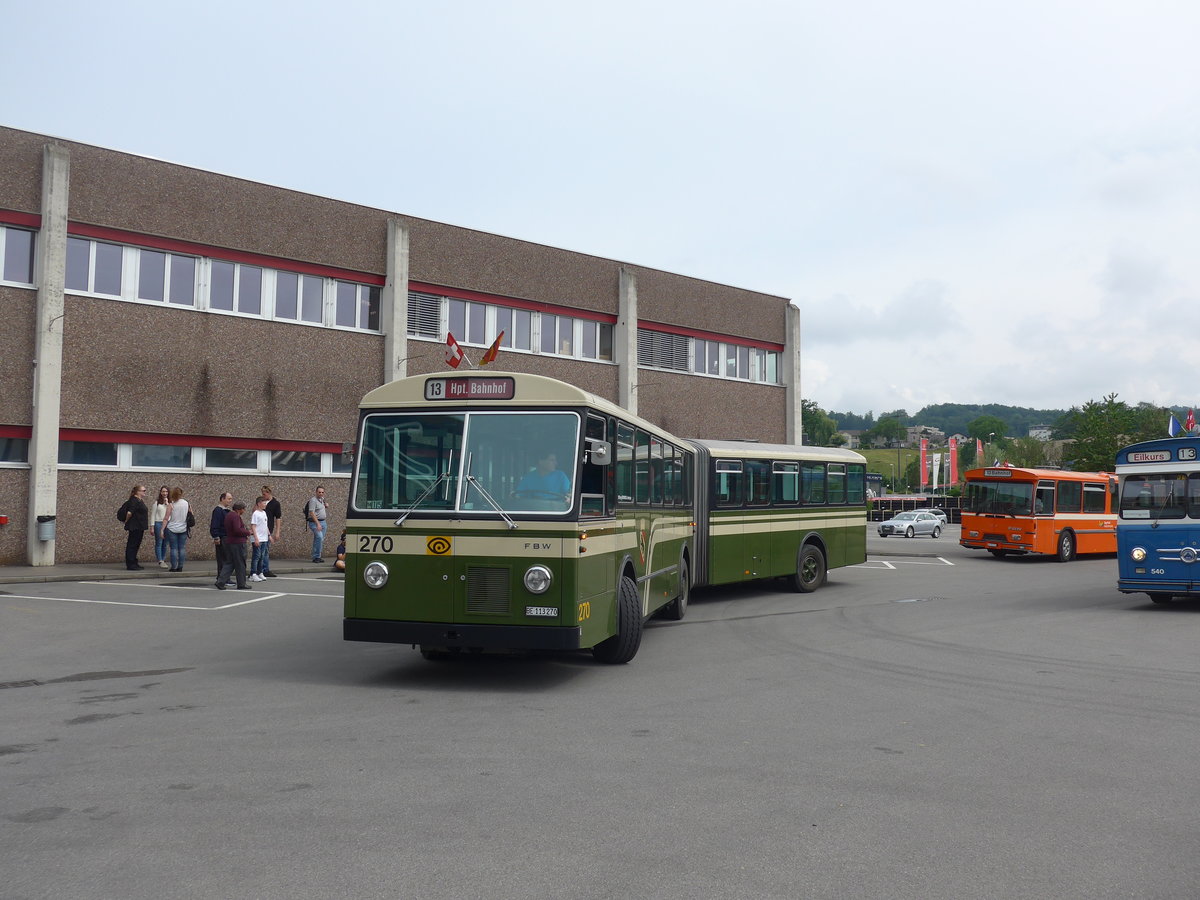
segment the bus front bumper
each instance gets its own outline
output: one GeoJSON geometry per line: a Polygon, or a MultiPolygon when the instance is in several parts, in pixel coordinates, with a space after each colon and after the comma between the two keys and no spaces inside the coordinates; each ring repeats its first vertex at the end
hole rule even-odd
{"type": "Polygon", "coordinates": [[[582,631],[580,627],[456,624],[344,618],[343,640],[435,646],[441,648],[462,648],[568,650],[581,648],[582,631]]]}
{"type": "Polygon", "coordinates": [[[1118,579],[1118,591],[1124,593],[1159,593],[1183,595],[1195,593],[1200,586],[1196,582],[1180,580],[1163,580],[1155,581],[1118,579]]]}

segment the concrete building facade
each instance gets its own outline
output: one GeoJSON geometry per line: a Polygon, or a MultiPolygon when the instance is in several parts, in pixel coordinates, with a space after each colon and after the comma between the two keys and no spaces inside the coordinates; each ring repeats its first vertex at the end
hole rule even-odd
{"type": "MultiPolygon", "coordinates": [[[[114,514],[134,484],[181,486],[203,526],[222,489],[248,500],[270,483],[284,508],[282,555],[304,557],[309,546],[300,511],[319,482],[330,495],[335,541],[345,507],[359,397],[388,379],[443,370],[448,331],[475,361],[502,330],[505,335],[495,369],[545,374],[579,385],[683,436],[798,443],[801,432],[797,311],[788,299],[331,199],[103,148],[0,127],[0,317],[8,340],[0,361],[0,564],[120,560],[124,538],[114,514]]],[[[189,542],[189,559],[213,558],[203,527],[189,542]]]]}

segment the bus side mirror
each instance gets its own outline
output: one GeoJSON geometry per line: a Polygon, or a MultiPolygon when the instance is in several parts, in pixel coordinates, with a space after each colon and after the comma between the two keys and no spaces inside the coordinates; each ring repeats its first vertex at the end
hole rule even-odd
{"type": "Polygon", "coordinates": [[[606,466],[610,464],[612,460],[611,445],[607,442],[597,439],[587,438],[588,450],[588,462],[595,465],[606,466]]]}

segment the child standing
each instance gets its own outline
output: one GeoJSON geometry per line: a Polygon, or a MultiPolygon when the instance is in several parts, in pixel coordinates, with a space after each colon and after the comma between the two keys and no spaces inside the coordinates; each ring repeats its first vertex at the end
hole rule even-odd
{"type": "Polygon", "coordinates": [[[267,580],[264,572],[270,543],[273,539],[268,526],[268,521],[266,512],[267,498],[260,495],[256,500],[254,510],[251,517],[251,532],[253,543],[253,551],[250,581],[259,582],[267,580]]]}

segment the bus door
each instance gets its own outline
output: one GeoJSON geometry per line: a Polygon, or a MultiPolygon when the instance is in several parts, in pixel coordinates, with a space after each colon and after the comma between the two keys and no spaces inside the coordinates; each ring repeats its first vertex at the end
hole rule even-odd
{"type": "Polygon", "coordinates": [[[715,459],[714,463],[711,511],[709,521],[709,559],[710,583],[717,584],[744,580],[745,545],[743,460],[715,459]]]}
{"type": "Polygon", "coordinates": [[[770,509],[772,470],[771,462],[763,460],[748,460],[744,462],[745,474],[747,517],[743,533],[743,567],[746,577],[754,578],[772,575],[774,531],[774,517],[770,509]]]}

